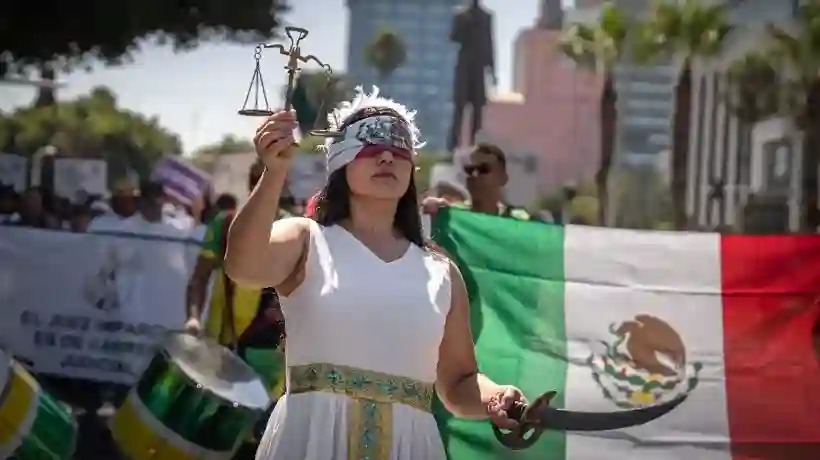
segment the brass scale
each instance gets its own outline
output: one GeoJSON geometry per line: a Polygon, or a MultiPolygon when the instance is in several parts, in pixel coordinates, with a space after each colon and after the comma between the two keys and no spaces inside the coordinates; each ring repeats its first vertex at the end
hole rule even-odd
{"type": "MultiPolygon", "coordinates": [[[[333,72],[331,67],[312,54],[302,54],[301,43],[309,33],[307,29],[290,26],[284,28],[289,43],[287,47],[281,44],[267,43],[261,43],[256,46],[254,53],[255,67],[242,107],[238,112],[239,116],[266,117],[273,115],[269,102],[261,70],[260,63],[264,49],[274,49],[287,58],[285,69],[288,75],[284,105],[284,110],[290,110],[292,106],[293,93],[297,76],[301,69],[300,64],[307,64],[312,61],[323,69],[326,77],[326,84],[324,92],[321,97],[320,105],[314,125],[318,124],[324,110],[328,95],[334,84],[332,77],[333,72]],[[250,100],[253,94],[253,101],[250,100]],[[263,107],[259,104],[263,102],[263,107]]],[[[342,133],[326,130],[310,130],[311,135],[321,137],[338,137],[342,133]]]]}

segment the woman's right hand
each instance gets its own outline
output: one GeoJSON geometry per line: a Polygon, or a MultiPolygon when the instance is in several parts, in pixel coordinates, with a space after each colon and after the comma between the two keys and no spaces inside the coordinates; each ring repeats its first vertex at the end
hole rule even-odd
{"type": "Polygon", "coordinates": [[[296,151],[293,132],[298,126],[294,110],[289,111],[280,111],[267,118],[263,124],[258,128],[254,139],[255,151],[269,171],[287,171],[296,151]]]}

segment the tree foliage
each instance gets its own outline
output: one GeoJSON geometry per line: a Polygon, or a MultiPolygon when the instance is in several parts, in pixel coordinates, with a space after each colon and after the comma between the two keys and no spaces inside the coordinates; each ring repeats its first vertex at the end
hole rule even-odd
{"type": "Polygon", "coordinates": [[[142,38],[155,37],[161,44],[168,43],[178,50],[190,50],[205,41],[259,42],[272,38],[280,24],[280,17],[288,9],[283,0],[244,0],[241,5],[229,0],[187,0],[182,2],[162,0],[122,0],[118,1],[90,0],[65,1],[49,0],[34,2],[23,0],[5,0],[0,8],[0,76],[10,73],[24,73],[33,67],[52,65],[59,71],[82,67],[97,61],[109,64],[119,64],[140,47],[142,38]]]}
{"type": "Polygon", "coordinates": [[[815,106],[817,101],[809,101],[812,96],[817,98],[818,87],[820,83],[820,2],[805,2],[799,9],[796,26],[788,29],[769,23],[767,27],[772,45],[765,51],[765,56],[775,68],[779,70],[777,78],[777,88],[780,99],[780,106],[793,116],[799,125],[815,130],[820,113],[820,107],[815,106]]]}
{"type": "Polygon", "coordinates": [[[778,91],[781,102],[780,106],[794,121],[797,126],[804,131],[802,163],[800,170],[800,183],[802,195],[801,229],[806,232],[815,232],[820,224],[820,209],[817,198],[820,187],[820,176],[817,171],[820,164],[820,133],[817,129],[820,124],[820,2],[802,2],[796,17],[796,26],[788,30],[770,23],[767,27],[773,44],[771,54],[780,72],[778,84],[778,91]]]}
{"type": "Polygon", "coordinates": [[[614,155],[618,115],[617,110],[617,92],[614,81],[614,69],[625,54],[627,47],[627,39],[631,24],[629,18],[618,8],[611,4],[606,4],[602,9],[598,21],[592,24],[577,23],[572,25],[562,34],[559,49],[578,65],[602,74],[604,78],[604,82],[599,101],[600,141],[600,161],[596,177],[598,196],[598,214],[597,221],[605,223],[607,219],[609,199],[609,177],[614,155]]]}
{"type": "Polygon", "coordinates": [[[149,117],[117,107],[116,97],[106,87],[97,87],[89,94],[71,101],[61,102],[52,106],[20,108],[10,113],[0,114],[0,150],[30,156],[46,145],[54,145],[60,155],[107,159],[111,178],[122,177],[130,170],[144,175],[149,172],[155,161],[165,154],[179,154],[182,150],[179,138],[161,125],[156,117],[149,117]]]}
{"type": "Polygon", "coordinates": [[[403,39],[395,32],[389,29],[382,29],[376,36],[372,42],[365,50],[365,56],[366,60],[377,72],[380,79],[385,80],[391,76],[393,72],[405,63],[407,56],[407,50],[403,39]]]}
{"type": "Polygon", "coordinates": [[[639,60],[648,62],[655,59],[677,60],[682,63],[675,87],[675,110],[673,116],[673,136],[670,169],[672,173],[671,193],[675,211],[674,224],[677,229],[686,229],[690,222],[686,207],[689,163],[689,152],[692,112],[693,63],[698,60],[709,60],[719,57],[734,26],[728,22],[726,6],[720,2],[709,2],[705,0],[682,0],[678,2],[656,2],[650,11],[648,19],[637,28],[634,53],[639,60]]]}
{"type": "Polygon", "coordinates": [[[231,134],[226,134],[219,141],[199,148],[194,152],[193,156],[208,155],[221,155],[237,153],[246,153],[254,151],[254,145],[249,139],[241,139],[231,134]]]}
{"type": "Polygon", "coordinates": [[[779,108],[778,74],[776,66],[768,53],[756,50],[736,60],[730,64],[727,75],[733,91],[727,93],[725,98],[733,114],[745,122],[754,123],[762,120],[776,113],[779,108]]]}
{"type": "Polygon", "coordinates": [[[674,208],[672,198],[666,191],[668,186],[667,180],[654,167],[643,166],[617,170],[613,175],[612,190],[612,198],[618,210],[615,216],[615,226],[621,228],[656,229],[674,229],[674,208]]]}
{"type": "Polygon", "coordinates": [[[564,54],[572,59],[578,64],[604,74],[612,71],[614,67],[622,58],[626,48],[627,36],[630,25],[628,18],[620,9],[610,4],[603,7],[598,21],[591,24],[577,23],[573,24],[562,33],[559,47],[564,54]]]}
{"type": "Polygon", "coordinates": [[[254,152],[254,145],[249,139],[242,139],[231,134],[226,134],[218,141],[214,143],[200,147],[193,152],[191,160],[194,165],[206,172],[213,173],[218,157],[225,155],[254,152]]]}
{"type": "Polygon", "coordinates": [[[690,65],[694,59],[718,57],[722,51],[727,38],[734,28],[728,20],[726,7],[720,3],[713,3],[702,0],[684,0],[679,2],[656,2],[650,12],[648,20],[641,24],[637,29],[634,51],[639,60],[648,62],[657,59],[682,58],[685,65],[690,65]]]}

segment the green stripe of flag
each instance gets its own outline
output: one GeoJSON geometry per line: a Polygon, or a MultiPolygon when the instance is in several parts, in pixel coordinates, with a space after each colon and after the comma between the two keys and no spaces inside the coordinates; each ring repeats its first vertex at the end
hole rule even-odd
{"type": "MultiPolygon", "coordinates": [[[[433,239],[454,258],[462,273],[470,296],[472,327],[480,370],[498,383],[517,385],[531,399],[548,390],[557,390],[559,394],[552,406],[562,407],[567,370],[567,353],[564,314],[564,231],[562,227],[485,215],[459,209],[442,209],[433,221],[433,239]]],[[[564,459],[566,451],[565,436],[561,433],[548,433],[531,449],[515,452],[506,449],[497,442],[488,422],[474,422],[453,419],[438,403],[436,412],[449,460],[528,459],[564,459]]]]}

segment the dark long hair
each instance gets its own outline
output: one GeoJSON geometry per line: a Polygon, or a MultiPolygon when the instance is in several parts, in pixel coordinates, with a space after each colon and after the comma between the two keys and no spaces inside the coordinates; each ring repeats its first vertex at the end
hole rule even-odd
{"type": "MultiPolygon", "coordinates": [[[[350,196],[351,192],[346,175],[346,166],[331,173],[325,186],[316,197],[316,206],[314,220],[324,226],[335,225],[350,217],[350,196]]],[[[394,218],[394,228],[405,238],[412,243],[422,248],[426,247],[423,235],[418,196],[413,175],[411,174],[409,185],[403,196],[399,199],[394,218]]],[[[353,114],[342,124],[342,128],[364,118],[381,115],[400,117],[398,113],[390,109],[384,108],[367,108],[353,114]]]]}

